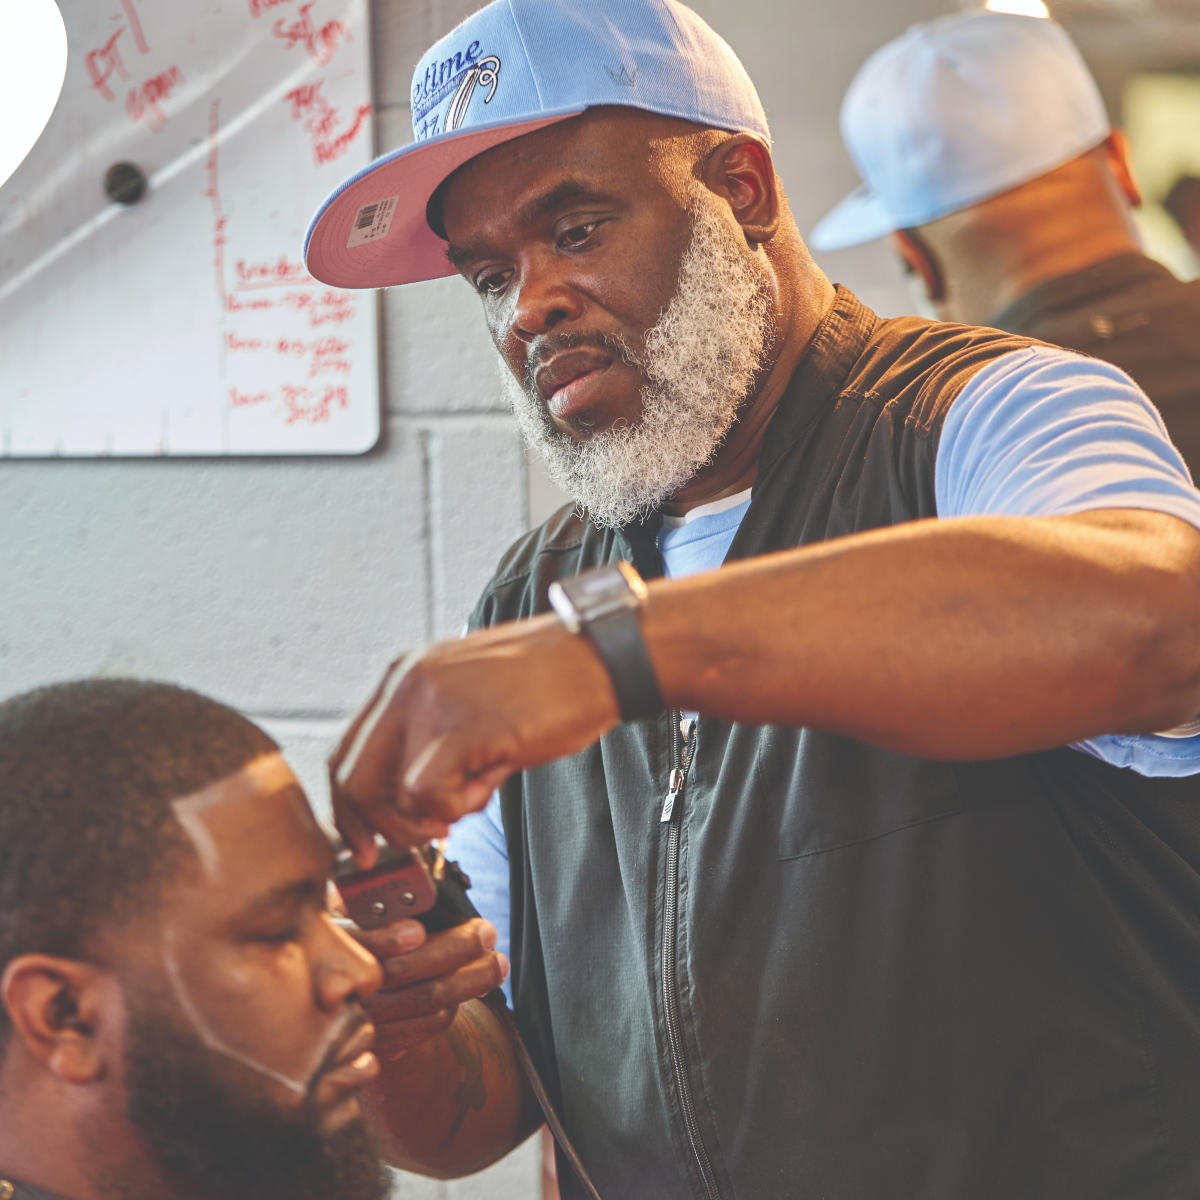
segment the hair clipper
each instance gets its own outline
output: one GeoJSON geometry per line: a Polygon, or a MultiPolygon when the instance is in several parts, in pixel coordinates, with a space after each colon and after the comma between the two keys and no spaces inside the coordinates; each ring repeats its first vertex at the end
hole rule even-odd
{"type": "Polygon", "coordinates": [[[479,915],[467,895],[471,882],[457,864],[445,858],[439,842],[421,847],[402,850],[388,845],[381,848],[377,864],[366,870],[358,868],[349,849],[341,850],[336,859],[333,878],[350,917],[361,929],[375,929],[405,917],[417,919],[431,932],[443,930],[479,915]]]}

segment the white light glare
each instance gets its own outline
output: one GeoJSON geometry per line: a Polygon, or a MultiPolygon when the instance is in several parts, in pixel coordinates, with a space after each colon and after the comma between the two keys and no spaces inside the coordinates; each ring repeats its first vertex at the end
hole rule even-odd
{"type": "Polygon", "coordinates": [[[0,11],[4,18],[4,33],[0,40],[0,135],[0,187],[8,179],[32,148],[52,114],[63,84],[67,62],[67,36],[62,16],[53,0],[0,0],[0,11]]]}
{"type": "Polygon", "coordinates": [[[1040,18],[1049,18],[1050,14],[1045,4],[1038,0],[987,0],[986,9],[993,11],[1040,18]]]}

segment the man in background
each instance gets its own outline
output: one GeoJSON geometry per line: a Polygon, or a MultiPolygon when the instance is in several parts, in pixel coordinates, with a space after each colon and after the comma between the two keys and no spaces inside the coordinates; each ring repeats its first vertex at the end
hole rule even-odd
{"type": "Polygon", "coordinates": [[[0,702],[0,1197],[22,1200],[380,1200],[389,1189],[358,1112],[357,1091],[378,1072],[364,1002],[380,984],[378,964],[330,919],[324,901],[333,852],[271,738],[236,712],[190,691],[157,683],[102,680],[55,685],[0,702]]]}
{"type": "Polygon", "coordinates": [[[1141,202],[1125,137],[1109,123],[1098,89],[1077,49],[1059,25],[1042,19],[979,10],[918,25],[870,56],[851,84],[840,112],[843,139],[865,182],[816,225],[808,242],[816,250],[831,250],[885,236],[938,318],[1028,335],[1106,359],[1128,372],[1157,405],[1195,477],[1200,461],[1200,282],[1183,282],[1143,253],[1130,211],[1141,202]]]}
{"type": "Polygon", "coordinates": [[[1186,172],[1176,178],[1163,200],[1163,207],[1174,220],[1198,263],[1200,263],[1200,177],[1186,172]]]}

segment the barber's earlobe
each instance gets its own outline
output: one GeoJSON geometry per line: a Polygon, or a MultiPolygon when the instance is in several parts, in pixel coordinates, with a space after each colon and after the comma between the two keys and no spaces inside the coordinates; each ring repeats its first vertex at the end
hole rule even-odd
{"type": "Polygon", "coordinates": [[[703,181],[710,189],[727,200],[747,239],[753,246],[767,242],[777,233],[780,217],[779,187],[769,149],[760,139],[751,134],[739,133],[722,142],[712,153],[706,163],[703,181]]]}
{"type": "Polygon", "coordinates": [[[15,1038],[19,1038],[28,1054],[41,1061],[45,1068],[69,1083],[89,1083],[103,1075],[104,1059],[98,1035],[105,1017],[108,991],[101,970],[93,965],[76,960],[41,954],[26,954],[11,960],[0,978],[0,1002],[8,1012],[15,1038]]]}

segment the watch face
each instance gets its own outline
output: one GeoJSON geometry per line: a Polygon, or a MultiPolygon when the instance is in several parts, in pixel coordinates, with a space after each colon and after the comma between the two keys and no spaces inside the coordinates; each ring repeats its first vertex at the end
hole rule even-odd
{"type": "Polygon", "coordinates": [[[616,566],[607,566],[586,572],[564,582],[564,589],[573,602],[583,621],[594,619],[607,613],[627,608],[637,608],[638,601],[622,571],[616,566]]]}
{"type": "Polygon", "coordinates": [[[618,611],[636,609],[645,595],[645,587],[634,568],[623,562],[586,571],[553,583],[548,590],[548,598],[555,611],[572,632],[577,632],[582,625],[618,611]]]}
{"type": "Polygon", "coordinates": [[[614,567],[603,567],[594,572],[582,573],[568,582],[580,605],[606,601],[614,595],[628,594],[628,585],[623,575],[614,567]]]}

